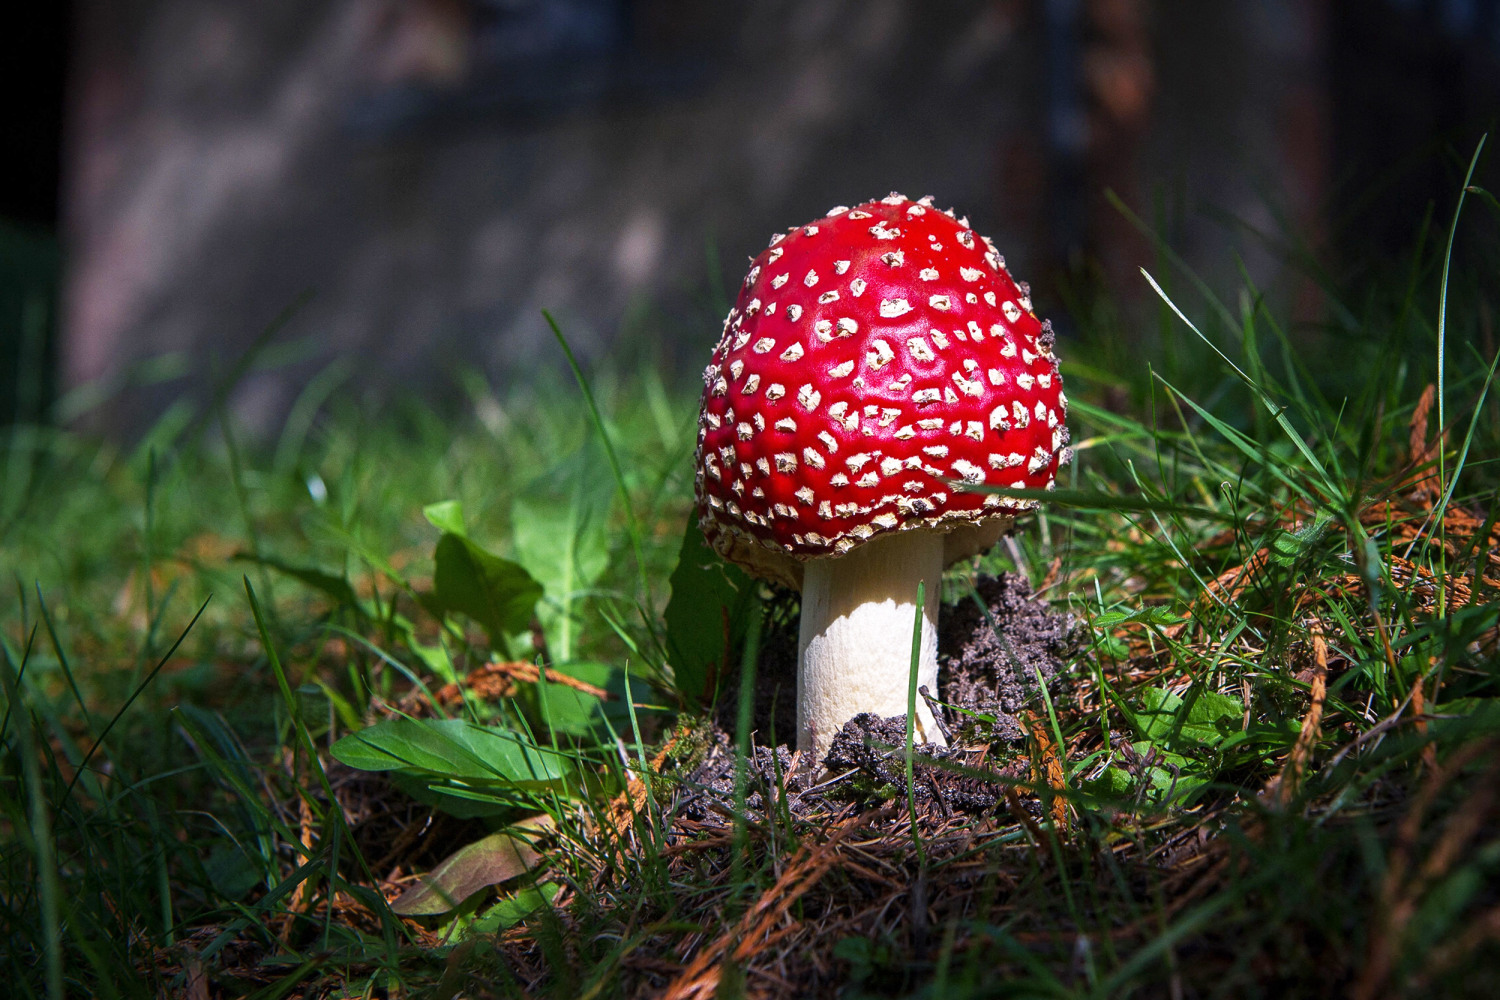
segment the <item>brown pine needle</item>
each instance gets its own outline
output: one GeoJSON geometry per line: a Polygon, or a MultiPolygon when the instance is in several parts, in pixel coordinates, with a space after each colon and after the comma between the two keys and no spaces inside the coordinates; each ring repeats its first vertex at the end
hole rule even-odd
{"type": "Polygon", "coordinates": [[[1279,773],[1268,785],[1263,798],[1277,808],[1285,809],[1295,797],[1314,747],[1321,733],[1321,722],[1327,694],[1328,652],[1321,624],[1316,623],[1312,632],[1313,674],[1310,683],[1310,705],[1303,719],[1300,731],[1292,750],[1279,773]]]}

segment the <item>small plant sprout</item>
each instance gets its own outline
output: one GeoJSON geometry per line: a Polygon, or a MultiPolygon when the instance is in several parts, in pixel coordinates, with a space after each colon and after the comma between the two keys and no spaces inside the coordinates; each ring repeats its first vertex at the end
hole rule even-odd
{"type": "MultiPolygon", "coordinates": [[[[965,488],[1051,489],[1059,467],[1069,461],[1067,410],[1050,326],[1033,315],[1028,286],[1014,281],[992,243],[949,212],[893,194],[776,235],[754,260],[705,373],[694,480],[702,533],[719,553],[754,574],[802,589],[798,687],[798,748],[822,758],[842,724],[863,711],[887,717],[905,714],[916,594],[922,582],[932,594],[946,565],[991,547],[1019,513],[1037,503],[965,488]]],[[[937,690],[936,599],[923,614],[917,685],[937,690]]],[[[916,734],[922,742],[945,742],[926,702],[917,705],[916,734]]]]}

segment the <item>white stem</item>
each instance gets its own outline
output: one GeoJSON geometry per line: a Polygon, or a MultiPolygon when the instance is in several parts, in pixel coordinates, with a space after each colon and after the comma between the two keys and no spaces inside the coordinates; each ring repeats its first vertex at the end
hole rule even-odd
{"type": "MultiPolygon", "coordinates": [[[[851,550],[845,556],[808,560],[804,565],[801,610],[798,686],[798,750],[812,750],[820,762],[843,723],[864,711],[886,717],[906,715],[917,585],[925,580],[926,592],[917,683],[937,695],[937,609],[940,603],[945,536],[940,532],[915,530],[882,535],[851,550]]],[[[916,742],[946,743],[932,714],[919,694],[917,698],[916,742]]]]}

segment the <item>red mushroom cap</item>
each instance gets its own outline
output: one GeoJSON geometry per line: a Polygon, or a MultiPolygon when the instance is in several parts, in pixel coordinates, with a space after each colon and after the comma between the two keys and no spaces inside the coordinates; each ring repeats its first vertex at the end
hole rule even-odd
{"type": "Polygon", "coordinates": [[[761,575],[797,585],[801,560],[840,553],[880,533],[923,527],[950,529],[1012,516],[1036,503],[959,490],[952,483],[1052,489],[1058,468],[1071,457],[1065,420],[1067,409],[1050,328],[1032,313],[1028,286],[1014,282],[991,242],[948,213],[894,194],[777,235],[752,264],[705,375],[694,480],[704,536],[720,553],[761,575]]]}

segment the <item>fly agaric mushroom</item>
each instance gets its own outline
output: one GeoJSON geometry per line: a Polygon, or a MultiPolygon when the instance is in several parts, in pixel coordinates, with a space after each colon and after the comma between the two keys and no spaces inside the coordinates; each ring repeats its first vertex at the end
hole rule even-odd
{"type": "MultiPolygon", "coordinates": [[[[753,262],[706,371],[695,462],[696,496],[703,535],[720,554],[756,575],[802,589],[797,705],[799,749],[822,757],[842,724],[862,711],[887,716],[906,714],[916,592],[922,580],[930,596],[923,620],[917,683],[936,691],[936,606],[943,567],[990,547],[1032,501],[962,490],[961,485],[1051,489],[1059,467],[1070,460],[1066,408],[1050,326],[1032,314],[1028,285],[1015,283],[993,245],[947,211],[893,194],[777,235],[753,262]]],[[[945,742],[930,710],[919,702],[915,727],[918,742],[945,742]]]]}

